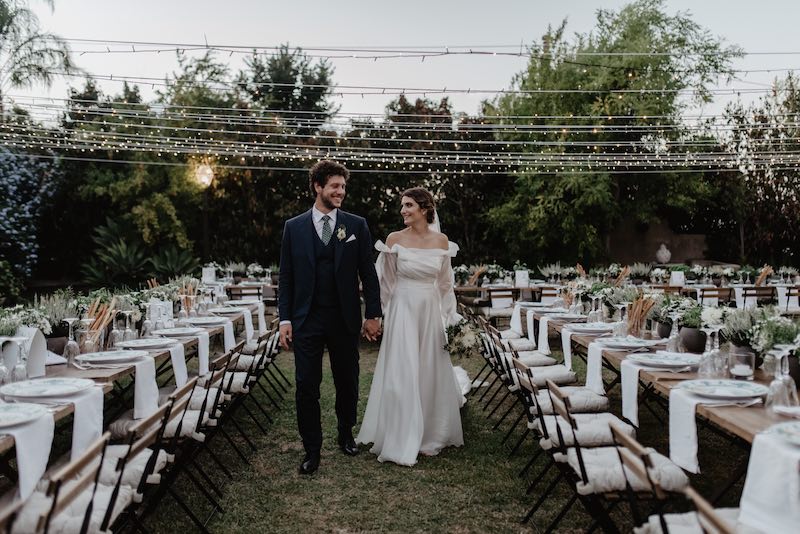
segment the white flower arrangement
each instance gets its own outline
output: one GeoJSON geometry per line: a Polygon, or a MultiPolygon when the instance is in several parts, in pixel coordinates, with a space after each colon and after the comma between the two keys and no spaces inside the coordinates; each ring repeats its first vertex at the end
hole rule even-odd
{"type": "Polygon", "coordinates": [[[505,278],[507,273],[504,268],[497,264],[487,264],[486,267],[486,275],[491,282],[505,278]]]}
{"type": "Polygon", "coordinates": [[[22,305],[18,305],[0,311],[0,315],[4,320],[4,329],[9,330],[15,322],[18,326],[24,326],[38,329],[45,335],[49,335],[52,331],[52,326],[50,322],[47,318],[46,312],[43,308],[31,307],[26,307],[22,305]]]}
{"type": "Polygon", "coordinates": [[[652,265],[640,262],[634,262],[630,267],[630,273],[632,277],[641,278],[645,278],[651,273],[652,265]]]}
{"type": "Polygon", "coordinates": [[[246,268],[246,273],[248,277],[252,277],[263,276],[266,271],[266,269],[256,262],[248,264],[246,268]]]}
{"type": "Polygon", "coordinates": [[[704,306],[701,315],[701,320],[704,327],[711,327],[718,326],[723,324],[726,316],[727,309],[723,307],[709,306],[704,306]]]}
{"type": "Polygon", "coordinates": [[[609,276],[613,277],[617,277],[622,271],[622,267],[617,263],[613,263],[608,266],[608,267],[606,271],[609,276]]]}
{"type": "Polygon", "coordinates": [[[690,271],[698,277],[700,277],[704,276],[706,272],[707,272],[705,267],[701,265],[695,265],[691,267],[690,271]]]}
{"type": "Polygon", "coordinates": [[[783,275],[794,276],[798,274],[798,269],[794,267],[788,266],[783,266],[778,269],[778,274],[783,275]]]}
{"type": "Polygon", "coordinates": [[[776,344],[785,343],[791,343],[794,339],[800,335],[800,326],[795,321],[783,316],[770,316],[763,320],[756,322],[752,329],[752,337],[751,344],[752,348],[761,353],[772,349],[776,344]]]}
{"type": "Polygon", "coordinates": [[[463,264],[453,267],[453,271],[456,282],[460,284],[463,284],[467,282],[470,276],[470,268],[463,264]]]}
{"type": "Polygon", "coordinates": [[[667,276],[667,270],[663,268],[657,267],[658,268],[653,268],[650,272],[651,278],[655,279],[660,281],[665,279],[667,276]]]}
{"type": "Polygon", "coordinates": [[[462,357],[476,355],[480,352],[480,335],[478,330],[470,323],[466,320],[462,320],[455,324],[447,327],[446,332],[446,343],[443,348],[452,356],[457,356],[462,357]]]}

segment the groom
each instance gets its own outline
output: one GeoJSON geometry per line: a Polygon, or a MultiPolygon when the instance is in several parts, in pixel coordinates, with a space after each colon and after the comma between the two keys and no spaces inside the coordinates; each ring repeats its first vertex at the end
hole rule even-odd
{"type": "Polygon", "coordinates": [[[309,187],[316,200],[310,210],[285,222],[281,248],[278,309],[280,321],[280,343],[286,350],[292,343],[295,356],[296,401],[298,425],[306,455],[299,468],[300,474],[312,474],[319,468],[322,440],[320,408],[319,402],[323,351],[327,346],[336,392],[335,408],[338,422],[338,445],[344,453],[351,456],[359,454],[351,431],[356,422],[359,369],[359,335],[362,329],[367,340],[376,340],[379,334],[381,311],[379,285],[373,261],[371,236],[365,219],[341,210],[349,172],[342,164],[322,159],[309,170],[309,187]],[[363,288],[367,320],[362,325],[359,286],[359,277],[363,288]]]}

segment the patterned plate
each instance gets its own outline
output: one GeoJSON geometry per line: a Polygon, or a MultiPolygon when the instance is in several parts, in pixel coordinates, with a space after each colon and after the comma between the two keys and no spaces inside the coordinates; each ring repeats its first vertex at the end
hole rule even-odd
{"type": "Polygon", "coordinates": [[[800,445],[800,421],[793,421],[791,422],[780,423],[770,427],[769,432],[773,433],[790,443],[796,445],[800,445]]]}
{"type": "Polygon", "coordinates": [[[228,321],[228,319],[222,317],[212,316],[206,317],[198,317],[188,318],[187,321],[191,324],[201,326],[216,326],[221,325],[228,321]]]}
{"type": "Polygon", "coordinates": [[[612,323],[592,322],[594,323],[590,323],[574,324],[569,327],[573,332],[580,333],[596,333],[609,332],[614,329],[614,324],[612,323]]]}
{"type": "Polygon", "coordinates": [[[175,343],[174,340],[163,338],[139,338],[141,339],[136,339],[117,343],[116,347],[127,349],[140,349],[144,350],[153,349],[159,349],[167,347],[175,343]]]}
{"type": "Polygon", "coordinates": [[[646,366],[660,368],[678,368],[693,367],[699,365],[701,355],[685,353],[662,352],[660,351],[655,353],[642,353],[632,354],[626,357],[626,359],[646,366]]]}
{"type": "Polygon", "coordinates": [[[67,396],[75,394],[94,386],[95,382],[88,379],[62,377],[64,378],[43,378],[23,381],[4,385],[0,389],[0,395],[22,398],[52,397],[67,396]]]}
{"type": "Polygon", "coordinates": [[[192,327],[177,327],[173,328],[169,328],[152,331],[153,335],[168,337],[184,337],[195,336],[199,334],[204,331],[202,328],[192,327]]]}
{"type": "Polygon", "coordinates": [[[689,380],[681,383],[675,387],[680,387],[696,395],[712,399],[727,400],[742,400],[751,399],[763,396],[767,394],[768,388],[761,384],[742,380],[720,379],[700,379],[696,380],[689,380]]]}
{"type": "Polygon", "coordinates": [[[0,428],[10,427],[32,421],[47,413],[47,409],[44,405],[29,403],[2,403],[0,406],[0,428]]]}
{"type": "Polygon", "coordinates": [[[143,357],[148,356],[148,352],[141,350],[116,350],[82,354],[77,356],[76,360],[81,363],[93,364],[112,363],[123,363],[133,361],[143,357]]]}
{"type": "Polygon", "coordinates": [[[209,313],[220,314],[224,315],[227,314],[234,314],[247,312],[249,310],[239,307],[219,307],[215,308],[209,309],[209,313]]]}
{"type": "Polygon", "coordinates": [[[605,347],[613,349],[633,349],[646,348],[661,344],[663,344],[663,340],[647,340],[630,336],[623,337],[613,337],[601,339],[597,341],[605,346],[605,347]]]}

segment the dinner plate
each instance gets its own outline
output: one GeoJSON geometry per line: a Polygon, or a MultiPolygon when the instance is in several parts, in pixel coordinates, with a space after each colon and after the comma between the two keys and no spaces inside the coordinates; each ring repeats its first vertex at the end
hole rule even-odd
{"type": "Polygon", "coordinates": [[[540,309],[534,310],[538,313],[543,314],[563,314],[568,312],[569,311],[565,308],[542,308],[544,309],[540,309]]]}
{"type": "Polygon", "coordinates": [[[115,346],[126,349],[141,349],[145,350],[152,349],[159,349],[167,347],[175,343],[174,340],[166,338],[142,338],[120,342],[115,346]]]}
{"type": "Polygon", "coordinates": [[[249,310],[239,307],[219,307],[215,308],[209,309],[209,313],[222,314],[222,315],[229,314],[234,314],[247,312],[249,310]]]}
{"type": "Polygon", "coordinates": [[[77,355],[76,360],[81,363],[99,364],[108,363],[123,363],[133,361],[143,357],[148,356],[148,352],[141,350],[117,350],[113,351],[106,351],[77,355]]]}
{"type": "Polygon", "coordinates": [[[597,333],[610,332],[614,327],[613,323],[594,322],[590,323],[581,323],[570,325],[569,328],[572,331],[578,333],[597,333]]]}
{"type": "Polygon", "coordinates": [[[201,326],[217,326],[225,323],[229,320],[223,317],[211,316],[205,317],[198,317],[188,318],[187,321],[191,324],[201,326]]]}
{"type": "Polygon", "coordinates": [[[205,331],[201,328],[193,327],[176,327],[174,328],[169,328],[156,330],[151,333],[155,335],[167,337],[184,337],[195,336],[205,331]]]}
{"type": "Polygon", "coordinates": [[[630,336],[623,337],[614,337],[599,339],[598,342],[602,344],[607,348],[616,349],[635,349],[646,348],[661,344],[663,344],[664,340],[647,340],[630,336]]]}
{"type": "Polygon", "coordinates": [[[574,313],[556,313],[551,315],[552,318],[562,320],[575,320],[586,319],[586,315],[574,313]]]}
{"type": "Polygon", "coordinates": [[[628,355],[625,359],[647,366],[658,368],[676,368],[695,367],[699,365],[701,355],[697,355],[688,353],[680,353],[661,351],[654,353],[639,353],[628,355]]]}
{"type": "Polygon", "coordinates": [[[229,307],[258,304],[260,300],[256,299],[236,299],[232,300],[229,300],[224,303],[224,306],[229,307]]]}
{"type": "Polygon", "coordinates": [[[523,307],[540,308],[548,308],[552,306],[550,303],[536,302],[532,302],[521,301],[517,302],[517,304],[523,307]]]}
{"type": "Polygon", "coordinates": [[[96,383],[92,380],[80,378],[58,377],[28,380],[4,385],[0,389],[1,395],[20,398],[56,397],[73,395],[94,386],[96,383]]]}
{"type": "Polygon", "coordinates": [[[761,384],[741,380],[723,379],[700,379],[685,381],[676,386],[685,389],[691,393],[707,398],[723,400],[743,400],[755,398],[763,396],[767,394],[768,388],[761,384]]]}
{"type": "Polygon", "coordinates": [[[790,422],[781,423],[771,426],[769,432],[773,433],[788,442],[795,445],[800,445],[800,421],[792,421],[790,422]]]}
{"type": "Polygon", "coordinates": [[[13,402],[9,403],[4,403],[0,404],[0,428],[5,428],[29,422],[34,420],[47,413],[47,408],[41,404],[27,403],[20,403],[13,402]]]}

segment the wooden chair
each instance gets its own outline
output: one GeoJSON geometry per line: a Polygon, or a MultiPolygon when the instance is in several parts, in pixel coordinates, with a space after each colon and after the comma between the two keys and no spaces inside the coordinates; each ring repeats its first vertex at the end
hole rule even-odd
{"type": "Polygon", "coordinates": [[[650,287],[654,293],[660,293],[674,295],[680,295],[683,288],[682,286],[672,286],[665,284],[655,284],[650,287]]]}
{"type": "Polygon", "coordinates": [[[789,312],[792,311],[800,311],[800,286],[793,286],[788,288],[787,289],[786,300],[786,304],[785,311],[789,312]]]}
{"type": "MultiPolygon", "coordinates": [[[[0,532],[7,534],[11,534],[13,525],[22,506],[23,506],[24,502],[15,496],[8,502],[3,503],[2,507],[0,507],[0,532]]],[[[13,493],[17,493],[15,489],[13,493]]]]}
{"type": "Polygon", "coordinates": [[[755,286],[753,287],[745,287],[742,292],[743,308],[755,307],[761,305],[773,303],[777,298],[776,288],[772,286],[755,286]]]}
{"type": "Polygon", "coordinates": [[[539,288],[540,290],[539,292],[540,302],[545,303],[551,303],[556,300],[559,296],[559,289],[555,287],[544,286],[539,288]]]}
{"type": "Polygon", "coordinates": [[[735,534],[736,530],[735,525],[731,525],[727,520],[722,518],[716,509],[695,490],[690,485],[685,490],[685,494],[694,504],[698,518],[702,528],[707,528],[708,524],[715,529],[718,534],[735,534]]]}
{"type": "Polygon", "coordinates": [[[723,303],[727,303],[731,301],[733,292],[731,288],[699,288],[698,302],[703,305],[708,305],[715,306],[723,303]]]}
{"type": "Polygon", "coordinates": [[[230,300],[237,300],[257,298],[261,301],[262,299],[262,286],[230,286],[225,289],[230,300]]]}

